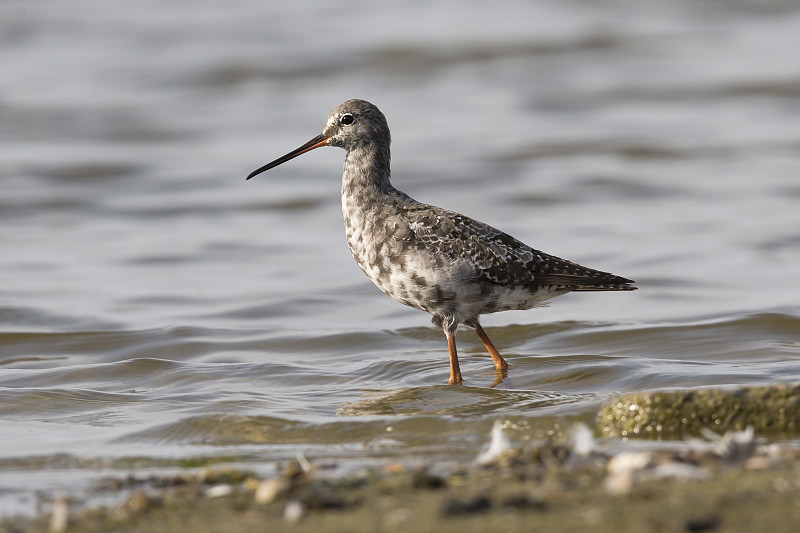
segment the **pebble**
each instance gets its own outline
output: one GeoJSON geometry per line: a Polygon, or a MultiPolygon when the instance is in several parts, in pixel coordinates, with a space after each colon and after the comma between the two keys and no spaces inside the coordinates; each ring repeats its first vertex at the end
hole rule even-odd
{"type": "Polygon", "coordinates": [[[272,503],[283,493],[290,487],[288,481],[282,478],[274,478],[272,479],[267,479],[261,482],[256,490],[254,498],[257,503],[262,504],[272,503]]]}
{"type": "Polygon", "coordinates": [[[301,520],[305,514],[305,508],[302,502],[295,500],[290,500],[286,505],[284,512],[284,519],[288,522],[295,523],[301,520]]]}
{"type": "Polygon", "coordinates": [[[68,520],[68,503],[66,497],[63,495],[58,495],[55,500],[53,507],[53,511],[50,522],[49,527],[51,533],[62,533],[67,530],[68,520]]]}
{"type": "Polygon", "coordinates": [[[233,486],[229,484],[220,484],[212,486],[205,491],[205,496],[209,498],[213,498],[227,496],[233,493],[233,486]]]}

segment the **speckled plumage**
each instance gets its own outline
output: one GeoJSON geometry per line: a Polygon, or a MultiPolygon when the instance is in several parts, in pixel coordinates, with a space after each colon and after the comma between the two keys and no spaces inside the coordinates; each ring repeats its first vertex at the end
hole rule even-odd
{"type": "Polygon", "coordinates": [[[299,148],[251,173],[247,179],[312,149],[323,146],[337,146],[347,150],[342,185],[342,206],[348,245],[357,264],[383,292],[402,303],[430,313],[436,325],[442,327],[447,337],[451,362],[451,383],[461,382],[461,376],[456,352],[454,332],[459,324],[466,324],[476,330],[492,356],[497,369],[504,374],[507,365],[494,348],[478,322],[479,315],[501,311],[534,307],[551,298],[571,291],[634,290],[633,281],[605,272],[597,271],[534,249],[507,234],[488,225],[460,214],[418,202],[390,184],[390,133],[384,116],[374,105],[362,100],[350,100],[336,107],[328,117],[323,133],[299,148]]]}

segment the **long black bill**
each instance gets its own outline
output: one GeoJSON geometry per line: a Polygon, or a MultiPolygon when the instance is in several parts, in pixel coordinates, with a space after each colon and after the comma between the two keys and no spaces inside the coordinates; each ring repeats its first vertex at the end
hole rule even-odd
{"type": "Polygon", "coordinates": [[[275,160],[255,170],[248,175],[246,181],[263,172],[275,167],[300,155],[314,149],[328,145],[329,138],[321,134],[320,134],[298,148],[275,160]]]}

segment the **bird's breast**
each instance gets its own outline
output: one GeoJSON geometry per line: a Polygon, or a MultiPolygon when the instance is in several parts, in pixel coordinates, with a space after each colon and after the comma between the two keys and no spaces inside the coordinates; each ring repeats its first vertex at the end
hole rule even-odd
{"type": "Polygon", "coordinates": [[[477,280],[477,274],[473,266],[463,261],[452,261],[433,250],[427,248],[414,241],[414,234],[405,223],[387,215],[368,216],[356,215],[348,219],[346,211],[345,220],[347,241],[354,259],[363,272],[385,293],[401,303],[437,315],[457,314],[458,308],[480,302],[482,289],[477,280]]]}

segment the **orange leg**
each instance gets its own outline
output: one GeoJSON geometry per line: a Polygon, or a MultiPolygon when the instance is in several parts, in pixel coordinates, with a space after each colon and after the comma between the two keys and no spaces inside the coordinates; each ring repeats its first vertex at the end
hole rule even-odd
{"type": "Polygon", "coordinates": [[[447,337],[450,360],[450,365],[451,373],[449,381],[448,379],[448,384],[459,384],[463,381],[460,369],[456,347],[455,332],[445,331],[446,337],[447,337]]]}
{"type": "Polygon", "coordinates": [[[494,364],[497,370],[505,371],[508,367],[507,363],[498,352],[489,338],[483,329],[477,321],[473,321],[469,323],[476,331],[481,340],[494,361],[494,364]]]}

